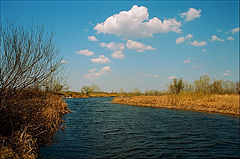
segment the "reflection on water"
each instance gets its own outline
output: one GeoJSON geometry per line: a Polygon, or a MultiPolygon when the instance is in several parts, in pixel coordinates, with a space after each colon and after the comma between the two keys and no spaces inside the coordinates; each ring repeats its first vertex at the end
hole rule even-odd
{"type": "Polygon", "coordinates": [[[239,157],[239,117],[215,114],[208,114],[196,112],[141,107],[112,104],[108,102],[113,99],[109,97],[101,97],[97,98],[90,98],[68,99],[66,101],[73,113],[68,114],[64,117],[68,127],[63,131],[59,131],[56,136],[52,145],[41,147],[41,158],[50,158],[54,159],[69,158],[160,158],[212,158],[239,157]]]}

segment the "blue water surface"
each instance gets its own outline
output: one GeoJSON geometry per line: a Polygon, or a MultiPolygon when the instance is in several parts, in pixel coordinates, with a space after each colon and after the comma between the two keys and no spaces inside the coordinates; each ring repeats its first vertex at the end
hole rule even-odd
{"type": "Polygon", "coordinates": [[[63,117],[66,123],[66,128],[57,132],[52,144],[40,148],[40,158],[60,159],[67,158],[73,159],[78,158],[198,158],[239,158],[240,151],[239,134],[239,117],[227,115],[202,113],[198,112],[173,110],[167,109],[132,106],[109,103],[114,98],[108,97],[97,97],[95,98],[84,98],[66,99],[66,102],[72,112],[63,117]]]}

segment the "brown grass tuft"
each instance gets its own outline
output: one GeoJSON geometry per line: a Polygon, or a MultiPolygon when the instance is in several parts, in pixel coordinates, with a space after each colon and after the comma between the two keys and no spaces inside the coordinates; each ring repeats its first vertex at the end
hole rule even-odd
{"type": "Polygon", "coordinates": [[[68,108],[66,104],[61,98],[60,96],[38,92],[24,91],[26,92],[16,92],[15,95],[6,102],[6,107],[2,107],[0,111],[1,115],[0,126],[0,150],[1,158],[15,158],[32,159],[37,158],[38,150],[39,145],[42,145],[50,142],[55,133],[64,121],[61,118],[62,115],[69,112],[68,108]]]}

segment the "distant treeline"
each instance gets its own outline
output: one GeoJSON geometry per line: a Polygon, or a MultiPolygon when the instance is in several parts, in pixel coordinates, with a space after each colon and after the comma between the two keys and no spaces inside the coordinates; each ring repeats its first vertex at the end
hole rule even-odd
{"type": "Polygon", "coordinates": [[[200,78],[192,83],[186,82],[188,81],[183,81],[183,79],[182,78],[178,79],[173,79],[173,82],[169,84],[168,89],[169,87],[168,91],[171,93],[190,92],[200,92],[204,93],[221,94],[239,94],[240,92],[240,83],[238,82],[227,81],[221,80],[212,79],[212,81],[208,75],[203,75],[205,76],[200,76],[200,78]]]}
{"type": "Polygon", "coordinates": [[[117,92],[113,92],[119,95],[124,95],[128,96],[135,95],[158,96],[166,94],[177,94],[183,92],[199,93],[216,94],[239,94],[240,92],[240,83],[238,82],[227,81],[221,80],[212,79],[207,75],[203,75],[205,76],[200,76],[200,78],[192,83],[185,81],[181,78],[177,79],[176,77],[171,83],[168,84],[168,89],[163,91],[155,90],[148,90],[144,92],[141,92],[140,89],[136,88],[131,92],[127,92],[122,89],[121,89],[117,92]]]}

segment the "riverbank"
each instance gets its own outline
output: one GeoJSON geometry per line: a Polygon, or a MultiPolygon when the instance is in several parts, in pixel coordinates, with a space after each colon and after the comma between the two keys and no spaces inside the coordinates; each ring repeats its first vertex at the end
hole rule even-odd
{"type": "Polygon", "coordinates": [[[33,91],[22,91],[20,92],[15,92],[11,98],[6,101],[5,106],[1,106],[0,135],[0,158],[14,158],[33,159],[38,158],[39,146],[50,142],[55,133],[62,125],[63,121],[60,117],[66,113],[70,113],[66,103],[62,100],[61,96],[48,93],[39,92],[33,91]]]}
{"type": "Polygon", "coordinates": [[[182,93],[178,94],[170,94],[158,96],[143,96],[117,97],[113,99],[112,103],[131,105],[138,106],[152,107],[161,108],[175,109],[184,110],[196,111],[214,113],[218,113],[235,115],[239,116],[240,115],[239,110],[239,95],[219,95],[209,94],[189,93],[182,93]]]}
{"type": "Polygon", "coordinates": [[[61,98],[82,98],[97,97],[114,97],[119,96],[115,93],[109,93],[105,92],[95,93],[89,93],[89,94],[77,92],[71,91],[66,91],[64,92],[59,92],[59,95],[63,97],[61,98]]]}

